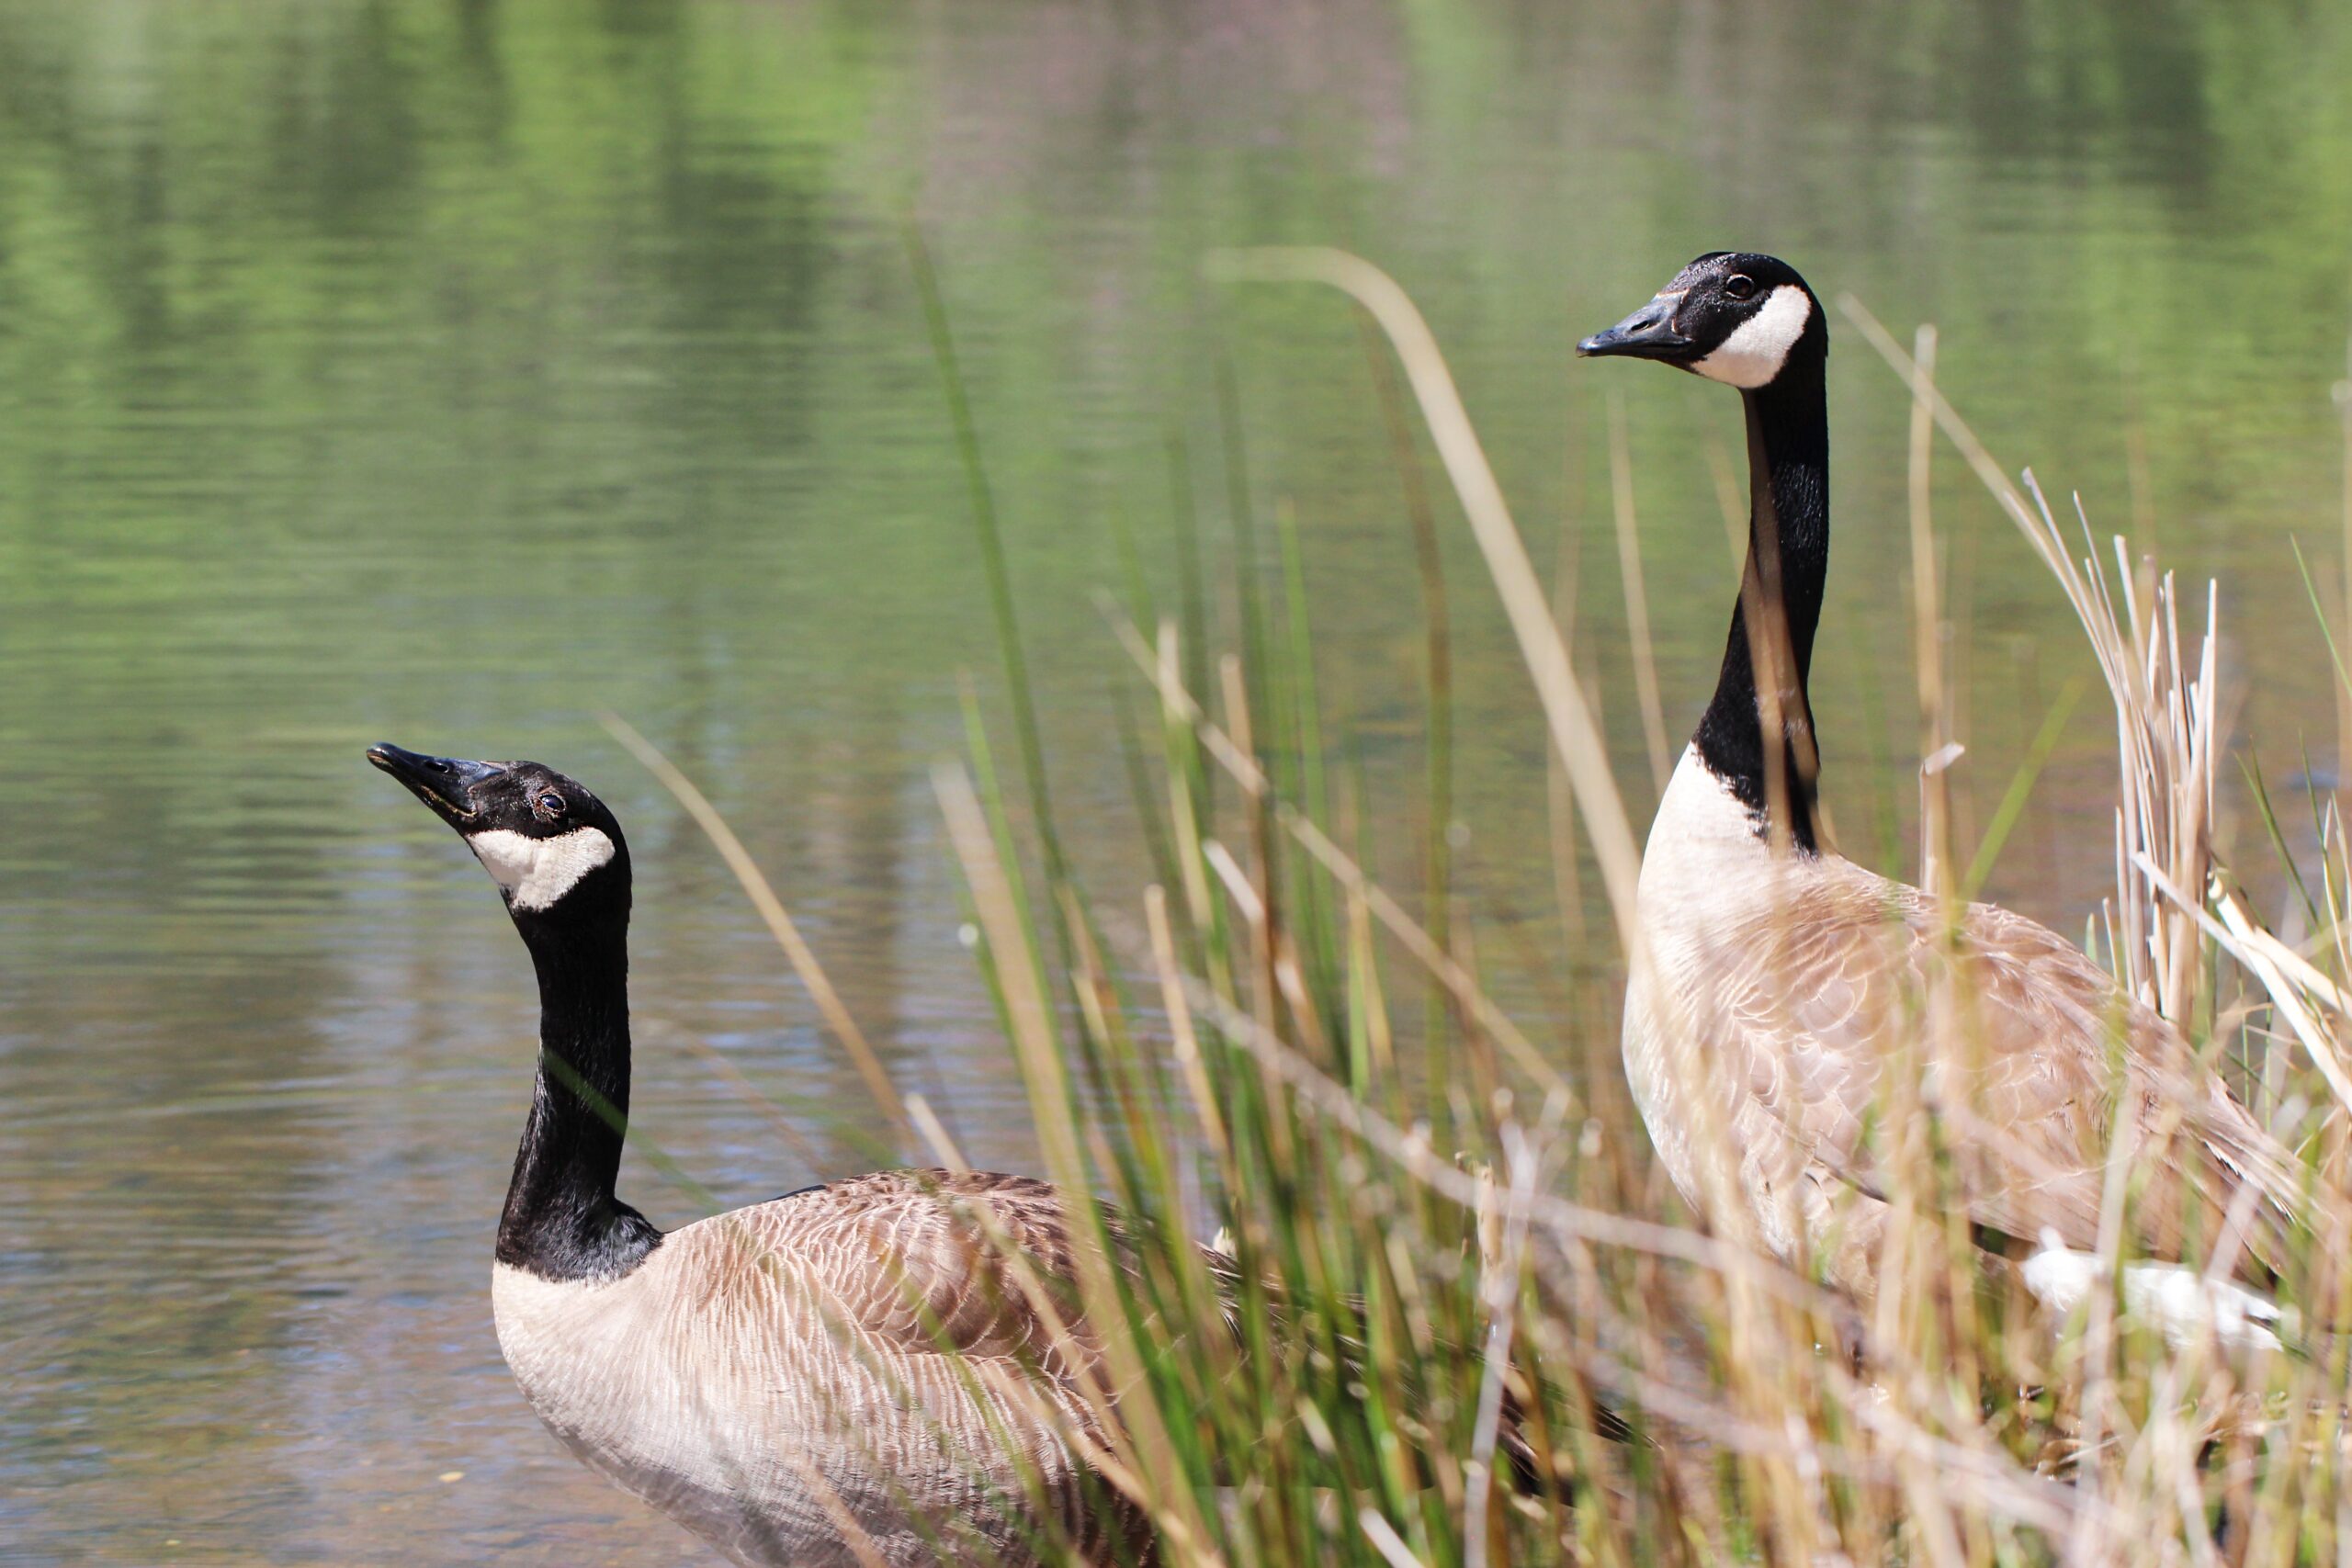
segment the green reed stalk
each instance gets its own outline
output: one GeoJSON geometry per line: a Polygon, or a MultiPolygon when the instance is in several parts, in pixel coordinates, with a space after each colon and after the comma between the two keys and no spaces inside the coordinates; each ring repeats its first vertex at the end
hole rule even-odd
{"type": "MultiPolygon", "coordinates": [[[[1440,948],[1450,948],[1453,886],[1451,829],[1454,815],[1454,769],[1452,620],[1433,503],[1393,362],[1375,318],[1359,307],[1356,319],[1413,539],[1424,623],[1424,694],[1427,715],[1425,773],[1424,919],[1440,948]]],[[[1427,1033],[1435,1039],[1440,1030],[1439,1010],[1446,1005],[1444,990],[1433,986],[1428,991],[1427,1033]]]]}
{"type": "MultiPolygon", "coordinates": [[[[1221,352],[1216,359],[1215,386],[1227,505],[1237,566],[1233,576],[1238,621],[1240,659],[1246,678],[1255,682],[1265,671],[1267,645],[1261,583],[1263,566],[1258,540],[1256,513],[1249,479],[1246,430],[1236,374],[1230,356],[1221,352]]],[[[1212,690],[1204,669],[1195,691],[1212,690]]],[[[1262,706],[1262,693],[1250,692],[1251,706],[1262,706]]]]}
{"type": "Polygon", "coordinates": [[[1049,884],[1062,883],[1064,863],[1029,674],[995,503],[937,276],[920,225],[910,215],[903,226],[904,243],[922,301],[934,358],[939,369],[967,485],[1031,805],[1049,884]]]}
{"type": "MultiPolygon", "coordinates": [[[[1193,691],[1206,691],[1208,679],[1207,600],[1200,553],[1200,521],[1193,486],[1190,446],[1180,430],[1170,433],[1166,443],[1170,488],[1170,536],[1178,575],[1178,601],[1186,685],[1193,691]]],[[[1157,619],[1139,619],[1137,626],[1153,626],[1157,619]]]]}

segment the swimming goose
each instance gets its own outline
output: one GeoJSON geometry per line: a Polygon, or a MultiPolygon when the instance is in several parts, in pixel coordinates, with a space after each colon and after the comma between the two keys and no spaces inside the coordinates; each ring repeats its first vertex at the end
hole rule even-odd
{"type": "Polygon", "coordinates": [[[1148,1549],[1142,1520],[1091,1481],[1060,1429],[1104,1438],[1080,1387],[1100,1347],[1080,1318],[1057,1342],[973,1214],[984,1210],[1050,1285],[1071,1282],[1073,1236],[1056,1189],[1022,1177],[907,1170],[858,1176],[662,1232],[615,1194],[631,1078],[626,953],[632,890],[628,850],[614,814],[585,787],[541,764],[437,759],[379,744],[366,754],[459,833],[495,882],[538,973],[542,1016],[537,1081],[497,1234],[492,1296],[500,1348],[536,1412],[576,1457],[743,1563],[808,1565],[1042,1562],[1052,1520],[1089,1562],[1137,1561],[1148,1549]]]}
{"type": "MultiPolygon", "coordinates": [[[[2266,1286],[2301,1203],[2301,1170],[2215,1077],[2191,1082],[2182,1037],[2074,946],[2039,924],[1989,904],[1967,905],[1947,947],[1944,916],[1932,897],[1848,861],[1824,838],[1815,808],[1816,756],[1807,682],[1828,559],[1827,328],[1819,300],[1792,267],[1767,254],[1716,253],[1697,257],[1640,310],[1577,345],[1579,355],[1650,358],[1737,389],[1744,399],[1750,477],[1750,545],[1716,689],[1657,810],[1637,886],[1637,921],[1646,955],[1628,985],[1622,1048],[1633,1092],[1665,1168],[1693,1206],[1709,1213],[1697,1127],[1729,1142],[1723,1165],[1763,1245],[1868,1302],[1888,1208],[1878,1176],[1871,1119],[1887,1109],[1894,1060],[1914,1060],[1918,1098],[1939,1115],[1954,1187],[1986,1255],[2016,1261],[2024,1286],[2062,1314],[2093,1288],[2107,1149],[2123,1117],[2163,1168],[2132,1213],[2136,1256],[2165,1261],[2215,1244],[2233,1199],[2250,1184],[2237,1276],[2245,1287],[2266,1286]],[[1940,984],[1954,999],[1959,1029],[1921,1029],[1921,998],[1940,984]],[[1760,610],[1767,636],[1751,636],[1750,610],[1760,610]]],[[[2268,1343],[2277,1305],[2259,1294],[2150,1261],[2124,1291],[2177,1340],[2208,1326],[2228,1342],[2268,1343]]]]}

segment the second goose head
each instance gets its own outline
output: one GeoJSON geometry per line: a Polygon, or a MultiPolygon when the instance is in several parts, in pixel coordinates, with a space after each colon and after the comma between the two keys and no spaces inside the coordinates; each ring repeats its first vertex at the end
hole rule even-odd
{"type": "Polygon", "coordinates": [[[368,748],[368,761],[401,783],[462,837],[497,885],[516,924],[627,922],[631,900],[628,849],[617,822],[605,805],[579,783],[540,763],[525,761],[492,762],[422,755],[387,743],[368,748]]]}
{"type": "Polygon", "coordinates": [[[1818,760],[1808,694],[1810,660],[1825,595],[1828,558],[1828,429],[1826,391],[1827,326],[1817,299],[1794,268],[1772,255],[1715,251],[1690,261],[1647,303],[1616,325],[1579,343],[1579,355],[1650,358],[1734,387],[1743,394],[1750,472],[1749,548],[1714,695],[1693,735],[1693,762],[1733,794],[1760,837],[1770,840],[1776,821],[1786,823],[1797,849],[1812,853],[1821,843],[1815,807],[1818,760]]]}
{"type": "Polygon", "coordinates": [[[1776,257],[1758,254],[1722,252],[1701,255],[1687,265],[1650,301],[1613,327],[1580,341],[1576,351],[1582,356],[1627,356],[1657,360],[1747,391],[1771,384],[1793,364],[1808,356],[1826,356],[1826,331],[1818,301],[1795,270],[1776,257]]]}

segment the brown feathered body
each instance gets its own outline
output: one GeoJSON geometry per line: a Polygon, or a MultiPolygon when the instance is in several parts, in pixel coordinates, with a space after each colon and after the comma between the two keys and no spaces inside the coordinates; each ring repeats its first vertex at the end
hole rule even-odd
{"type": "Polygon", "coordinates": [[[1988,904],[1967,905],[1952,932],[1929,897],[1836,854],[1776,852],[1694,749],[1675,773],[1652,830],[1639,885],[1639,918],[1648,962],[1634,974],[1626,1006],[1623,1051],[1633,1091],[1666,1167],[1687,1199],[1705,1212],[1702,1135],[1724,1139],[1724,1170],[1761,1243],[1788,1260],[1822,1268],[1832,1282],[1864,1301],[1873,1298],[1887,1209],[1881,1176],[1890,1118],[1907,1108],[1936,1117],[1957,1198],[1986,1243],[2096,1249],[2109,1152],[2121,1119],[2131,1120],[2143,1190],[2131,1213],[2136,1252],[2165,1260],[2213,1247],[2242,1185],[2254,1183],[2236,1272],[2255,1283],[2278,1258],[2301,1192],[2297,1167],[2211,1073],[2196,1073],[2180,1035],[2066,941],[2034,921],[1988,904]]]}
{"type": "Polygon", "coordinates": [[[1133,1560],[1148,1547],[1141,1520],[1087,1481],[1082,1451],[1105,1437],[1080,1380],[1093,1375],[1100,1345],[1070,1299],[1074,1246],[1057,1190],[1033,1179],[904,1170],[859,1177],[716,1216],[671,1233],[632,1270],[612,1280],[559,1282],[500,1264],[492,1288],[500,1347],[537,1413],[576,1456],[743,1563],[817,1568],[961,1562],[1023,1564],[1044,1561],[1057,1530],[1090,1561],[1133,1560]],[[1057,1299],[1057,1333],[1023,1292],[991,1230],[1000,1231],[1057,1299]]]}

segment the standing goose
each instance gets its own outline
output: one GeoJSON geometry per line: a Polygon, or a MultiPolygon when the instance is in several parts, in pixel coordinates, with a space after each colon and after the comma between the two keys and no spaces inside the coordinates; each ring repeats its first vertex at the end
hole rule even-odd
{"type": "MultiPolygon", "coordinates": [[[[2213,1244],[2240,1190],[2250,1185],[2238,1278],[2256,1289],[2268,1284],[2301,1203],[2301,1169],[2216,1079],[2189,1080],[2183,1039],[2073,945],[2037,923],[1991,905],[1968,905],[1949,944],[1935,899],[1848,861],[1821,837],[1814,804],[1817,756],[1806,685],[1828,563],[1826,326],[1819,301],[1794,269],[1769,255],[1716,252],[1693,260],[1649,304],[1577,346],[1579,355],[1651,358],[1740,389],[1745,407],[1752,497],[1749,549],[1715,692],[1659,803],[1638,881],[1637,919],[1646,954],[1629,983],[1622,1044],[1631,1088],[1662,1160],[1681,1192],[1704,1213],[1706,1176],[1694,1128],[1729,1141],[1724,1172],[1765,1246],[1868,1302],[1887,1213],[1870,1126],[1894,1088],[1883,1067],[1916,1051],[1920,1096],[1941,1113],[1956,1194],[1986,1252],[2021,1260],[2026,1288],[2062,1313],[2092,1287],[2108,1147],[2125,1117],[2162,1166],[2132,1215],[2137,1256],[2163,1261],[2213,1244]],[[1937,975],[1952,987],[1960,1029],[1921,1030],[1919,1004],[1937,975]],[[1758,689],[1758,661],[1781,676],[1758,689]]],[[[2278,1308],[2261,1296],[2150,1263],[2126,1278],[2126,1296],[2178,1339],[2210,1325],[2227,1342],[2267,1345],[2278,1308]]]]}
{"type": "Polygon", "coordinates": [[[664,1234],[615,1195],[631,1077],[626,957],[632,886],[628,847],[612,812],[582,785],[539,764],[437,759],[379,744],[366,754],[459,833],[495,881],[538,974],[542,1025],[537,1085],[497,1234],[492,1298],[500,1348],[535,1410],[575,1456],[742,1563],[821,1568],[963,1561],[1018,1565],[1042,1560],[1057,1529],[1091,1562],[1136,1561],[1150,1550],[1141,1518],[1104,1501],[1061,1432],[1104,1438],[1081,1388],[1100,1348],[1080,1319],[1058,1340],[1030,1309],[1004,1258],[972,1215],[984,1211],[1052,1286],[1071,1281],[1073,1239],[1056,1190],[1023,1177],[928,1171],[867,1174],[730,1212],[664,1234]]]}

